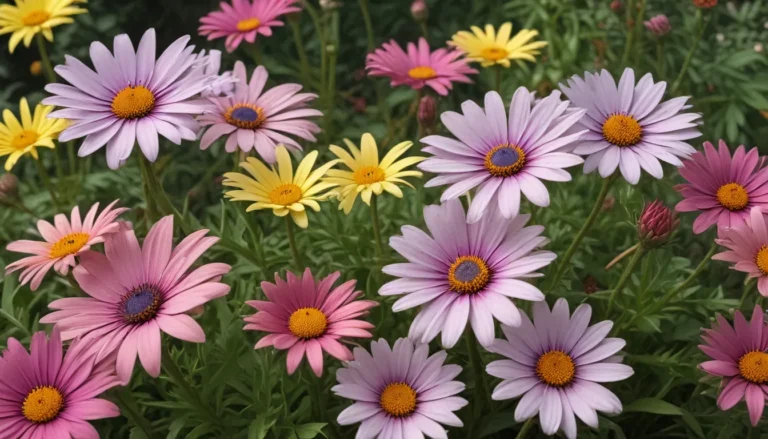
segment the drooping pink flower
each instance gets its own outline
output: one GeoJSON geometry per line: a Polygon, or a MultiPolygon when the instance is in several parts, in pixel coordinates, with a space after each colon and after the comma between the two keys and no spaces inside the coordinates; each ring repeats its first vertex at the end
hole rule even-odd
{"type": "Polygon", "coordinates": [[[715,255],[711,259],[729,262],[733,264],[731,268],[735,270],[747,273],[749,278],[757,278],[758,290],[762,296],[768,297],[768,219],[760,207],[752,207],[746,220],[730,228],[720,228],[717,241],[715,242],[729,250],[715,255]]]}
{"type": "Polygon", "coordinates": [[[212,12],[200,19],[201,24],[198,29],[198,33],[210,40],[226,37],[225,44],[226,50],[230,53],[237,49],[240,44],[244,39],[247,43],[254,43],[258,34],[268,37],[272,35],[272,27],[279,27],[285,24],[277,18],[288,13],[299,12],[300,8],[294,6],[299,0],[232,0],[231,4],[222,1],[220,4],[221,10],[212,12]]]}

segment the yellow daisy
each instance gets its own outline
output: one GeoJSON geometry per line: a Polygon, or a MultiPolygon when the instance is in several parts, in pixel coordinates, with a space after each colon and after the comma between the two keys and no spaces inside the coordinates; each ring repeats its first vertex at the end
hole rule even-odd
{"type": "Polygon", "coordinates": [[[12,33],[9,43],[9,49],[12,54],[18,44],[23,40],[25,47],[29,47],[34,36],[41,32],[48,41],[53,42],[52,28],[59,25],[73,22],[72,15],[87,13],[87,10],[73,5],[77,3],[86,3],[88,0],[15,0],[15,6],[8,4],[0,5],[0,35],[12,33]]]}
{"type": "Polygon", "coordinates": [[[289,214],[299,227],[305,228],[309,225],[305,207],[310,207],[316,212],[320,210],[319,201],[325,201],[329,195],[326,191],[337,184],[319,181],[339,160],[334,160],[312,171],[313,166],[318,155],[317,151],[310,152],[301,162],[294,173],[289,153],[282,145],[276,149],[277,163],[277,170],[273,167],[269,168],[259,160],[249,157],[239,165],[255,178],[255,180],[242,173],[232,172],[225,174],[224,185],[241,189],[226,192],[225,196],[235,201],[246,201],[255,202],[246,209],[247,212],[265,209],[272,209],[275,215],[283,217],[289,214]]]}
{"type": "Polygon", "coordinates": [[[497,64],[509,69],[511,60],[521,59],[536,63],[535,55],[541,54],[537,49],[545,47],[548,43],[544,41],[529,42],[538,35],[538,31],[523,29],[511,38],[512,24],[508,21],[500,27],[497,34],[493,26],[489,24],[485,26],[485,32],[477,26],[471,26],[472,32],[466,31],[458,31],[448,43],[466,53],[468,60],[481,63],[482,67],[487,67],[497,64]]]}
{"type": "Polygon", "coordinates": [[[5,170],[9,171],[22,155],[29,153],[36,161],[38,158],[37,147],[55,148],[54,140],[57,139],[59,133],[68,126],[68,121],[64,119],[50,119],[46,117],[55,107],[38,104],[35,108],[34,116],[31,115],[27,99],[21,98],[20,105],[21,124],[11,111],[6,108],[3,112],[4,123],[0,122],[0,157],[8,155],[5,165],[5,170]]]}
{"type": "Polygon", "coordinates": [[[413,145],[410,141],[403,142],[393,147],[380,162],[376,141],[371,134],[367,133],[362,136],[361,143],[362,151],[348,139],[343,139],[352,155],[339,146],[331,145],[330,149],[350,170],[330,170],[324,181],[339,186],[336,191],[341,202],[338,208],[344,210],[345,214],[349,214],[359,193],[366,204],[370,205],[372,194],[379,195],[386,191],[401,199],[404,195],[396,183],[401,183],[413,188],[403,177],[421,177],[422,173],[418,171],[404,171],[404,169],[422,161],[424,157],[409,157],[395,161],[413,145]]]}

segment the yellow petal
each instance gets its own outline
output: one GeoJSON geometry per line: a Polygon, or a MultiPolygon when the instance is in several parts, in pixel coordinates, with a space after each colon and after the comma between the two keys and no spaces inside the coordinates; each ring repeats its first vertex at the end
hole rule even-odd
{"type": "Polygon", "coordinates": [[[386,170],[392,163],[409,149],[413,144],[413,142],[407,141],[396,145],[386,154],[379,165],[380,168],[386,170]]]}
{"type": "Polygon", "coordinates": [[[28,103],[26,98],[21,98],[20,103],[20,112],[22,125],[24,129],[29,129],[33,128],[31,115],[28,103]]]}
{"type": "Polygon", "coordinates": [[[362,156],[362,166],[378,166],[379,162],[378,157],[378,151],[376,143],[374,137],[369,133],[364,133],[361,140],[362,156]]]}
{"type": "Polygon", "coordinates": [[[343,140],[345,144],[351,153],[357,163],[360,161],[362,156],[360,151],[358,148],[350,139],[344,138],[343,140]]]}
{"type": "Polygon", "coordinates": [[[328,170],[337,164],[340,160],[332,160],[314,171],[310,175],[301,186],[302,192],[306,192],[322,177],[326,174],[328,170]]]}
{"type": "Polygon", "coordinates": [[[370,205],[370,203],[372,195],[372,191],[369,189],[368,189],[361,192],[361,198],[366,204],[370,205]]]}
{"type": "Polygon", "coordinates": [[[3,116],[5,124],[11,131],[13,133],[18,133],[24,130],[23,129],[15,115],[9,110],[5,109],[3,112],[3,116]]]}
{"type": "Polygon", "coordinates": [[[293,178],[293,185],[301,186],[309,175],[315,162],[318,155],[317,151],[313,151],[308,154],[300,163],[293,178]]]}
{"type": "MultiPolygon", "coordinates": [[[[285,147],[281,145],[276,148],[277,161],[279,172],[279,176],[282,183],[289,183],[293,182],[293,170],[290,155],[285,147]]],[[[316,158],[317,153],[316,151],[312,151],[314,152],[316,158]]],[[[309,155],[306,157],[309,158],[309,155]]]]}
{"type": "Polygon", "coordinates": [[[303,228],[307,228],[308,226],[308,217],[306,211],[302,211],[298,212],[294,211],[291,211],[291,216],[298,227],[303,228]]]}
{"type": "Polygon", "coordinates": [[[385,174],[387,176],[395,175],[402,170],[408,167],[416,164],[426,159],[425,157],[413,156],[403,159],[393,164],[386,169],[385,174]]]}
{"type": "Polygon", "coordinates": [[[496,43],[500,45],[505,45],[509,39],[511,34],[512,28],[512,22],[505,22],[499,29],[498,34],[496,38],[496,43]]]}
{"type": "Polygon", "coordinates": [[[386,191],[399,198],[403,198],[403,193],[399,187],[392,183],[388,182],[384,181],[386,182],[381,182],[382,185],[386,191]]]}
{"type": "Polygon", "coordinates": [[[359,166],[355,159],[346,151],[342,148],[338,146],[334,145],[330,145],[330,149],[332,153],[336,155],[347,167],[353,171],[358,170],[359,166]]]}

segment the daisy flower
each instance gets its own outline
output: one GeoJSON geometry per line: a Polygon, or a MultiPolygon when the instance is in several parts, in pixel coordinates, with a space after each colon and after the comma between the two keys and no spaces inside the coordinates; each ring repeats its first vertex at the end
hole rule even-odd
{"type": "Polygon", "coordinates": [[[401,235],[390,238],[390,246],[407,259],[408,263],[398,263],[385,266],[382,272],[398,278],[382,286],[379,295],[405,295],[393,304],[393,311],[397,312],[420,305],[425,306],[411,324],[409,335],[414,340],[427,344],[442,330],[442,345],[447,348],[453,347],[465,329],[468,319],[479,342],[488,347],[494,340],[494,318],[510,326],[520,326],[520,313],[510,298],[534,301],[543,301],[544,295],[538,288],[522,280],[541,276],[534,271],[544,267],[557,257],[553,252],[535,250],[547,242],[545,237],[539,236],[544,230],[543,226],[525,227],[530,215],[522,215],[509,219],[504,218],[495,211],[488,211],[478,223],[467,224],[464,210],[459,200],[452,200],[440,205],[427,206],[424,210],[424,218],[431,236],[412,226],[403,226],[401,235]]]}
{"type": "Polygon", "coordinates": [[[572,152],[587,156],[583,172],[589,173],[597,169],[603,178],[613,174],[618,166],[624,178],[631,184],[635,184],[640,180],[641,168],[657,179],[663,178],[663,171],[659,160],[682,167],[679,157],[687,158],[696,150],[683,141],[701,136],[696,121],[701,118],[700,114],[680,112],[688,107],[686,103],[690,97],[680,97],[661,103],[667,82],[654,83],[651,73],[644,75],[636,85],[634,69],[626,68],[617,86],[615,80],[606,69],[597,74],[585,73],[584,79],[576,75],[567,81],[568,85],[559,84],[562,90],[576,107],[587,109],[586,116],[579,121],[579,126],[589,131],[572,152]]]}
{"type": "Polygon", "coordinates": [[[462,58],[463,53],[457,50],[449,50],[441,48],[431,52],[426,39],[420,38],[417,45],[413,43],[407,43],[407,53],[393,40],[384,44],[372,54],[368,54],[366,61],[366,69],[370,76],[384,76],[390,78],[392,86],[406,85],[418,91],[427,85],[441,95],[447,95],[452,88],[452,82],[472,83],[471,79],[466,75],[478,73],[475,69],[468,67],[466,59],[462,58]]]}
{"type": "Polygon", "coordinates": [[[285,282],[275,273],[275,283],[262,282],[261,287],[269,301],[254,300],[245,302],[259,311],[245,318],[245,330],[257,330],[271,333],[264,337],[256,344],[255,349],[272,346],[280,350],[288,349],[287,358],[287,368],[289,375],[293,374],[305,356],[315,374],[320,377],[323,371],[323,351],[342,361],[349,361],[353,359],[352,353],[346,346],[340,343],[343,337],[373,337],[369,331],[375,325],[357,318],[367,314],[370,309],[378,305],[376,301],[358,300],[364,293],[355,290],[356,280],[351,280],[333,289],[333,285],[340,276],[338,271],[317,282],[308,267],[300,278],[288,271],[285,282]]]}
{"type": "Polygon", "coordinates": [[[58,134],[68,126],[68,122],[62,119],[46,118],[53,110],[53,106],[36,105],[33,116],[30,110],[27,99],[23,97],[20,101],[20,109],[21,123],[11,111],[7,109],[3,111],[3,122],[0,122],[0,157],[8,155],[5,164],[5,170],[10,171],[17,161],[25,154],[30,154],[36,161],[38,158],[37,147],[55,148],[54,140],[58,137],[58,134]]]}
{"type": "Polygon", "coordinates": [[[627,343],[621,338],[606,338],[614,323],[610,321],[603,321],[588,327],[592,311],[590,305],[582,304],[570,315],[567,300],[560,298],[550,310],[545,301],[532,304],[533,323],[523,312],[521,326],[517,328],[501,325],[506,338],[495,340],[490,350],[508,358],[489,363],[486,368],[488,373],[503,380],[492,392],[492,400],[503,400],[521,397],[514,414],[516,422],[522,422],[538,414],[542,431],[548,435],[553,435],[560,429],[568,439],[575,439],[577,435],[576,416],[593,429],[598,427],[598,411],[615,415],[622,411],[622,403],[613,393],[598,383],[621,381],[633,375],[633,368],[620,363],[621,357],[615,356],[627,343]]]}
{"type": "Polygon", "coordinates": [[[118,203],[118,199],[109,204],[97,217],[99,203],[94,204],[82,220],[77,205],[72,209],[70,219],[64,214],[59,214],[54,217],[54,225],[44,220],[39,220],[36,227],[44,241],[18,240],[7,245],[6,250],[33,255],[21,259],[10,264],[6,268],[6,274],[21,270],[20,281],[22,285],[29,283],[32,291],[37,289],[46,273],[52,268],[62,275],[66,276],[70,268],[76,265],[76,256],[80,256],[94,245],[105,241],[106,236],[118,230],[119,224],[115,219],[129,209],[113,207],[118,203]]]}
{"type": "Polygon", "coordinates": [[[758,289],[761,295],[768,297],[768,225],[765,217],[760,207],[755,206],[750,209],[749,215],[746,219],[732,227],[719,229],[719,239],[716,239],[717,244],[727,248],[727,251],[714,255],[711,259],[724,261],[732,263],[732,269],[747,273],[749,278],[757,278],[758,289]]]}
{"type": "Polygon", "coordinates": [[[209,85],[208,89],[205,90],[200,94],[204,97],[221,96],[219,95],[230,96],[234,93],[235,84],[238,80],[233,76],[233,72],[229,71],[219,74],[221,67],[221,51],[217,50],[211,50],[207,53],[203,50],[197,55],[197,59],[205,65],[204,74],[213,78],[209,85]]]}
{"type": "Polygon", "coordinates": [[[283,84],[264,92],[268,76],[267,70],[262,66],[257,67],[248,82],[245,65],[238,60],[234,67],[235,88],[234,95],[222,97],[214,96],[207,98],[213,106],[197,119],[205,127],[209,127],[201,139],[200,146],[203,151],[222,136],[228,136],[225,146],[226,152],[235,152],[238,147],[245,152],[255,149],[268,164],[276,161],[275,150],[278,144],[297,151],[302,149],[301,145],[286,135],[292,135],[313,142],[317,140],[313,134],[320,131],[319,127],[307,118],[321,116],[323,112],[313,109],[307,108],[308,102],[318,97],[314,93],[298,93],[303,86],[296,84],[283,84]]]}
{"type": "Polygon", "coordinates": [[[87,0],[15,0],[15,5],[6,4],[0,5],[0,35],[11,33],[9,44],[9,52],[13,53],[18,44],[23,41],[25,47],[29,47],[34,37],[40,32],[50,42],[54,41],[52,27],[73,22],[72,15],[87,13],[86,9],[75,6],[76,3],[85,3],[87,0]]]}
{"type": "Polygon", "coordinates": [[[185,341],[200,343],[206,341],[202,328],[186,313],[191,309],[228,294],[230,287],[220,282],[222,276],[228,273],[231,267],[221,263],[205,264],[188,273],[188,270],[203,253],[219,240],[215,237],[206,237],[207,230],[199,230],[189,235],[173,249],[173,216],[167,216],[158,221],[150,230],[141,247],[132,229],[124,228],[110,236],[105,243],[105,254],[90,251],[80,255],[80,265],[73,270],[75,280],[88,297],[58,299],[49,304],[49,308],[56,310],[39,320],[45,324],[56,324],[65,340],[80,336],[92,345],[92,350],[98,353],[97,362],[115,351],[117,376],[126,384],[130,379],[137,356],[147,373],[153,377],[159,376],[161,361],[161,332],[185,341]]]}
{"type": "Polygon", "coordinates": [[[304,228],[308,226],[307,206],[317,212],[321,209],[318,201],[325,201],[329,195],[326,191],[337,185],[319,181],[339,160],[332,161],[312,171],[319,152],[313,150],[303,159],[294,173],[290,155],[284,147],[280,146],[276,150],[278,169],[266,167],[262,162],[250,157],[240,164],[253,178],[241,173],[231,172],[224,174],[223,185],[238,188],[237,190],[226,192],[224,196],[234,201],[244,201],[253,202],[246,210],[246,212],[271,208],[276,216],[283,217],[289,214],[298,227],[304,228]]]}
{"type": "Polygon", "coordinates": [[[370,205],[372,195],[381,195],[384,190],[399,198],[404,196],[397,184],[401,183],[413,188],[411,184],[402,179],[406,177],[422,177],[422,172],[403,170],[425,159],[422,157],[412,156],[397,160],[410,149],[413,143],[408,141],[397,144],[379,162],[379,154],[376,142],[371,133],[365,133],[361,139],[361,150],[349,140],[343,139],[350,152],[336,145],[330,145],[331,151],[346,165],[349,170],[328,170],[328,176],[324,181],[337,184],[341,202],[338,208],[349,214],[359,194],[364,202],[370,205]]]}
{"type": "Polygon", "coordinates": [[[679,171],[681,176],[689,183],[675,186],[684,198],[675,208],[678,212],[688,212],[697,211],[701,212],[692,225],[694,233],[702,233],[715,223],[720,228],[731,228],[740,225],[748,218],[753,207],[768,209],[768,168],[764,168],[765,158],[760,158],[757,147],[747,151],[743,145],[738,147],[732,156],[726,143],[721,140],[717,151],[710,142],[704,142],[704,152],[695,152],[679,171]]]}
{"type": "Polygon", "coordinates": [[[7,349],[3,351],[0,361],[0,420],[3,438],[27,439],[42,438],[99,438],[98,431],[87,421],[120,416],[119,408],[113,403],[105,399],[98,398],[98,395],[119,384],[113,368],[107,363],[95,364],[93,355],[87,352],[87,343],[75,340],[64,354],[60,332],[54,329],[49,340],[43,331],[33,334],[29,353],[14,337],[7,340],[7,349]]]}
{"type": "Polygon", "coordinates": [[[70,84],[48,84],[45,89],[54,96],[42,100],[46,104],[64,108],[53,112],[50,116],[72,120],[72,125],[61,133],[59,140],[63,142],[84,137],[78,156],[87,156],[106,145],[107,161],[110,168],[116,169],[128,159],[136,141],[148,161],[155,161],[158,155],[159,134],[178,145],[182,139],[196,141],[199,127],[193,116],[201,114],[206,105],[203,101],[195,98],[208,87],[215,77],[206,73],[207,63],[192,52],[195,46],[188,46],[189,36],[180,37],[156,59],[155,30],[150,28],[143,36],[136,51],[127,34],[117,35],[114,40],[114,56],[101,42],[93,42],[89,50],[95,71],[71,56],[65,56],[66,64],[56,66],[55,71],[70,84]]]}
{"type": "Polygon", "coordinates": [[[301,9],[295,6],[298,0],[232,0],[231,4],[224,2],[220,3],[221,10],[215,11],[200,19],[201,24],[198,29],[199,35],[206,36],[209,41],[215,39],[226,37],[225,46],[230,53],[237,49],[240,44],[244,39],[247,43],[254,43],[258,34],[268,37],[272,35],[272,27],[280,27],[285,23],[277,19],[283,15],[300,11],[301,9]]]}
{"type": "Polygon", "coordinates": [[[465,385],[454,379],[463,371],[459,365],[444,365],[447,354],[444,350],[429,356],[429,346],[425,344],[415,344],[410,340],[402,338],[396,341],[392,349],[385,339],[371,342],[371,353],[360,347],[354,348],[354,359],[336,371],[339,384],[331,389],[338,395],[356,402],[340,413],[337,420],[340,425],[360,424],[356,437],[387,439],[398,437],[405,438],[447,438],[444,426],[463,427],[462,421],[453,413],[468,404],[467,400],[456,395],[465,390],[465,385]]]}
{"type": "Polygon", "coordinates": [[[498,65],[508,68],[512,65],[510,61],[520,59],[536,63],[535,55],[540,55],[539,49],[546,47],[548,43],[544,41],[530,41],[538,35],[538,31],[523,29],[511,38],[512,22],[503,23],[497,33],[494,27],[488,23],[485,27],[485,33],[479,26],[472,26],[470,31],[460,31],[453,35],[452,40],[447,44],[457,48],[466,54],[468,60],[474,62],[480,62],[483,67],[498,65]]]}
{"type": "Polygon", "coordinates": [[[521,193],[536,206],[549,206],[549,194],[541,180],[570,181],[571,175],[563,169],[584,162],[579,156],[564,152],[562,148],[581,138],[584,131],[573,132],[569,131],[584,114],[584,110],[577,110],[567,113],[569,102],[560,100],[560,92],[554,92],[548,97],[534,103],[530,92],[523,87],[517,89],[512,99],[508,117],[501,96],[495,91],[485,94],[485,110],[470,100],[462,104],[463,114],[447,111],[440,116],[446,127],[457,139],[434,135],[420,140],[428,146],[422,150],[433,155],[418,166],[423,170],[439,175],[426,183],[426,187],[450,185],[442,194],[441,201],[455,199],[474,188],[478,188],[468,212],[468,222],[478,222],[487,208],[495,209],[496,204],[505,218],[512,218],[519,213],[521,193]]]}

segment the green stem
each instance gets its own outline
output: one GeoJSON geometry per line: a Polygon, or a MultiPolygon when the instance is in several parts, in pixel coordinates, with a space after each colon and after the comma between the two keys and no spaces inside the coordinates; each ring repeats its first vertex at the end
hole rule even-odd
{"type": "Polygon", "coordinates": [[[173,215],[177,225],[186,233],[191,233],[191,228],[186,222],[184,218],[172,203],[164,189],[160,180],[156,173],[152,164],[143,154],[138,154],[142,171],[142,176],[146,182],[145,195],[148,206],[152,201],[153,210],[161,216],[173,215]]]}
{"type": "Polygon", "coordinates": [[[636,37],[635,45],[639,48],[634,51],[633,65],[636,66],[639,64],[639,59],[643,51],[642,48],[643,47],[642,42],[644,34],[642,31],[644,26],[644,16],[648,0],[640,0],[640,8],[636,17],[635,18],[635,23],[634,30],[636,37]]]}
{"type": "Polygon", "coordinates": [[[368,4],[368,0],[358,0],[359,5],[362,13],[367,36],[367,42],[368,52],[372,52],[375,48],[375,44],[374,33],[371,19],[368,4]]]}
{"type": "Polygon", "coordinates": [[[378,212],[377,201],[378,197],[375,195],[373,195],[371,201],[370,207],[371,211],[372,223],[374,236],[375,240],[377,257],[380,261],[383,257],[384,253],[384,249],[381,232],[379,219],[378,212]]]}
{"type": "Polygon", "coordinates": [[[300,61],[302,78],[304,84],[309,84],[310,78],[310,69],[309,62],[304,45],[301,33],[301,28],[297,19],[289,19],[293,34],[294,41],[300,61]]]}
{"type": "Polygon", "coordinates": [[[427,21],[421,21],[419,24],[421,32],[424,38],[426,39],[430,38],[428,36],[428,28],[426,22],[427,21]]]}
{"type": "Polygon", "coordinates": [[[154,199],[152,196],[152,191],[150,185],[150,180],[151,178],[149,174],[154,172],[150,169],[151,165],[140,152],[137,156],[139,160],[140,167],[142,178],[142,189],[145,201],[145,216],[148,222],[148,226],[158,220],[160,216],[154,199]]]}
{"type": "Polygon", "coordinates": [[[502,71],[502,67],[500,65],[496,65],[494,69],[495,73],[495,90],[501,94],[501,88],[502,80],[501,82],[502,74],[501,76],[502,71]]]}
{"type": "Polygon", "coordinates": [[[188,382],[180,369],[168,351],[163,353],[161,361],[163,368],[184,395],[183,396],[189,401],[213,424],[220,425],[220,420],[210,407],[204,402],[199,394],[188,382]]]}
{"type": "Polygon", "coordinates": [[[293,225],[293,221],[290,215],[286,215],[285,218],[287,232],[289,244],[294,261],[297,270],[302,271],[305,267],[303,263],[296,243],[294,230],[293,225]]]}
{"type": "Polygon", "coordinates": [[[665,71],[664,45],[664,41],[661,37],[657,42],[657,62],[656,60],[657,66],[656,65],[657,72],[657,76],[662,80],[665,76],[664,69],[665,71]]]}
{"type": "Polygon", "coordinates": [[[486,380],[486,375],[478,342],[473,332],[468,327],[465,331],[465,338],[473,374],[475,379],[475,391],[473,400],[477,403],[474,406],[474,419],[480,419],[483,408],[491,408],[490,394],[488,390],[488,386],[486,380]]]}
{"type": "Polygon", "coordinates": [[[38,173],[44,185],[49,192],[55,209],[57,212],[60,208],[60,203],[52,185],[47,171],[42,163],[41,158],[35,160],[38,173]]]}
{"type": "Polygon", "coordinates": [[[626,5],[626,24],[628,31],[624,53],[622,57],[622,66],[628,66],[630,56],[634,42],[635,36],[635,27],[633,23],[633,13],[636,12],[636,0],[630,0],[626,5]]]}
{"type": "Polygon", "coordinates": [[[56,82],[56,76],[49,57],[45,46],[45,42],[41,33],[36,34],[36,40],[37,44],[40,54],[41,58],[41,62],[43,66],[47,81],[50,83],[56,82]]]}
{"type": "Polygon", "coordinates": [[[118,387],[114,395],[122,415],[123,415],[127,418],[141,430],[147,438],[151,438],[155,437],[151,424],[141,412],[139,406],[128,387],[118,387]]]}
{"type": "Polygon", "coordinates": [[[523,426],[520,431],[516,436],[515,439],[522,439],[526,436],[533,426],[535,422],[535,416],[530,418],[523,424],[523,426]]]}
{"type": "Polygon", "coordinates": [[[624,288],[628,282],[637,265],[647,251],[641,245],[634,253],[632,258],[626,267],[614,289],[613,289],[609,298],[608,307],[606,312],[606,316],[610,316],[614,306],[615,301],[618,295],[624,288]]]}
{"type": "Polygon", "coordinates": [[[739,302],[738,310],[744,309],[744,303],[752,289],[752,286],[756,284],[756,282],[753,282],[754,278],[747,278],[744,283],[742,295],[739,302]]]}
{"type": "Polygon", "coordinates": [[[706,26],[703,19],[703,14],[701,9],[697,9],[696,14],[696,25],[698,29],[698,33],[680,71],[670,90],[670,94],[674,95],[680,86],[689,68],[694,55],[703,36],[706,26]]]}
{"type": "Polygon", "coordinates": [[[74,140],[67,143],[67,152],[69,164],[69,172],[71,176],[75,176],[77,173],[77,165],[74,140]]]}

